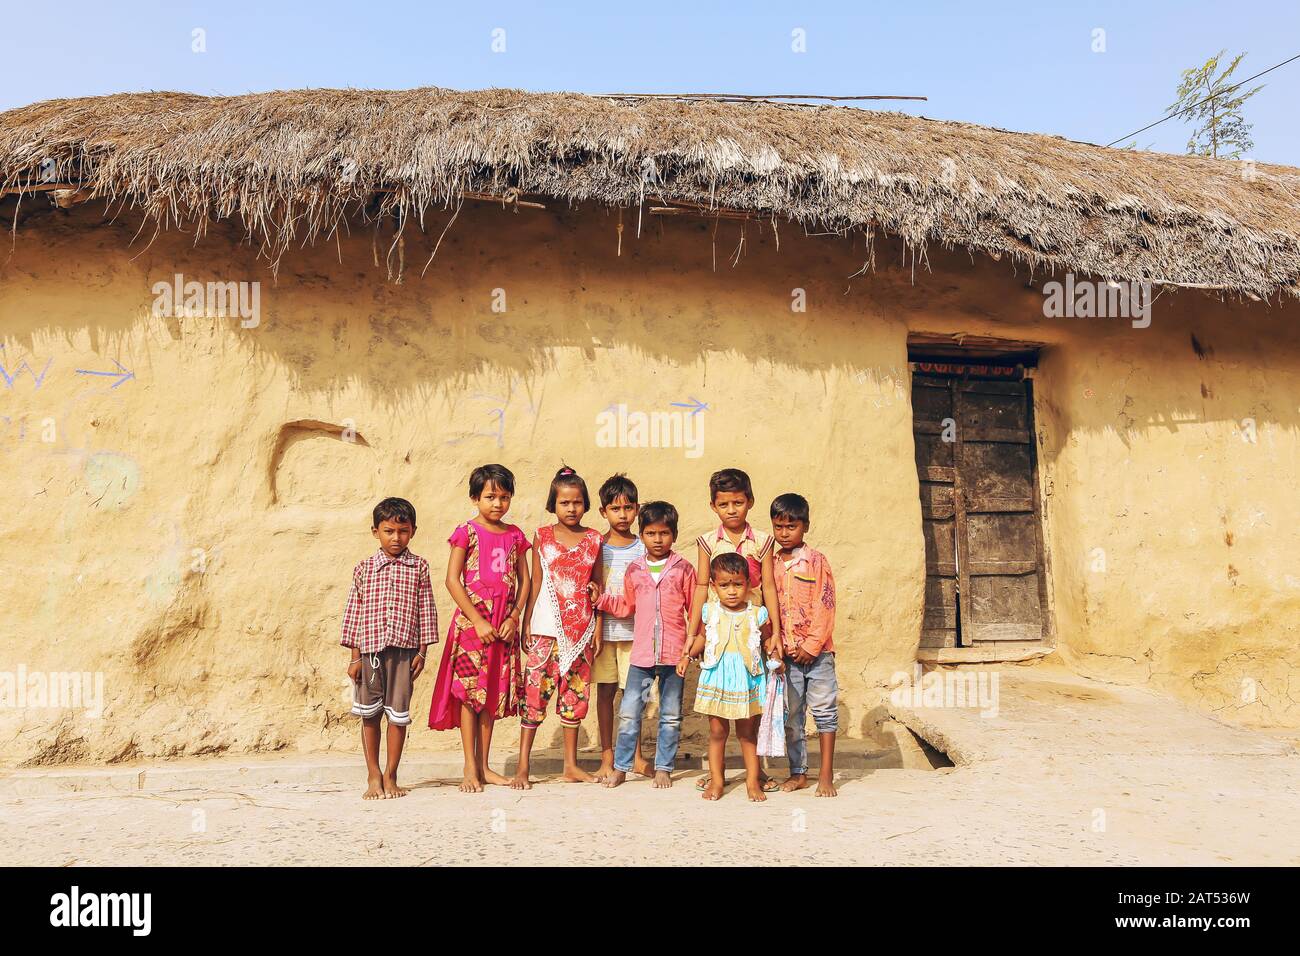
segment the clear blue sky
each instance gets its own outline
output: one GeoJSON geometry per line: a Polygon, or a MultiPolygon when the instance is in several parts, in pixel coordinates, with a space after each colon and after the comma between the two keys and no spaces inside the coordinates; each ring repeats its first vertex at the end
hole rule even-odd
{"type": "MultiPolygon", "coordinates": [[[[0,110],[47,98],[162,89],[217,94],[309,87],[407,88],[432,84],[462,89],[500,86],[539,90],[865,94],[884,93],[927,95],[930,102],[887,106],[929,116],[1107,143],[1166,114],[1181,72],[1222,48],[1249,53],[1237,75],[1241,79],[1300,52],[1300,4],[1292,0],[1223,3],[1128,0],[1124,2],[893,2],[759,3],[659,2],[641,5],[601,3],[282,2],[151,2],[67,0],[59,4],[7,4],[4,50],[0,57],[0,110]],[[807,53],[791,52],[791,31],[806,30],[807,53]],[[192,53],[192,29],[206,30],[206,53],[192,53]],[[491,52],[493,28],[505,29],[505,53],[491,52]],[[1092,52],[1095,28],[1105,30],[1105,53],[1092,52]]],[[[1247,119],[1254,124],[1254,159],[1300,165],[1300,65],[1299,60],[1265,77],[1266,89],[1247,105],[1247,119]]],[[[1182,153],[1188,132],[1176,119],[1139,137],[1140,146],[1182,153]]]]}

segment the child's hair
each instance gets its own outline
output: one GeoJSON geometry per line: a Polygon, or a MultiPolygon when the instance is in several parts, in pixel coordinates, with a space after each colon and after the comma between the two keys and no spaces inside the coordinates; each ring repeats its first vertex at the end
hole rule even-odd
{"type": "Polygon", "coordinates": [[[514,476],[510,470],[501,464],[487,464],[475,468],[470,475],[469,484],[469,497],[475,500],[479,499],[485,487],[490,484],[512,495],[515,489],[514,476]]]}
{"type": "Polygon", "coordinates": [[[716,500],[717,495],[722,492],[736,492],[743,493],[752,503],[753,497],[752,487],[749,476],[743,470],[728,468],[716,472],[711,475],[709,483],[711,501],[716,500]]]}
{"type": "Polygon", "coordinates": [[[399,523],[408,523],[414,528],[416,524],[416,511],[413,505],[407,500],[396,497],[389,497],[384,499],[374,507],[372,515],[372,529],[377,529],[382,521],[388,520],[399,523]]]}
{"type": "Polygon", "coordinates": [[[671,504],[664,501],[653,501],[646,504],[639,510],[639,528],[643,533],[648,526],[655,524],[664,524],[668,526],[675,540],[678,533],[678,510],[671,504]]]}
{"type": "Polygon", "coordinates": [[[605,481],[599,490],[599,498],[603,509],[621,497],[626,498],[628,502],[634,504],[638,504],[638,491],[636,485],[622,473],[617,473],[605,481]]]}
{"type": "Polygon", "coordinates": [[[749,569],[747,560],[740,554],[733,552],[727,552],[713,557],[710,563],[710,578],[715,579],[722,572],[734,574],[741,576],[747,581],[749,569]]]}
{"type": "Polygon", "coordinates": [[[807,525],[809,521],[809,504],[806,498],[796,493],[785,493],[774,499],[770,509],[770,518],[775,521],[778,517],[794,521],[799,521],[807,525]]]}
{"type": "Polygon", "coordinates": [[[557,492],[560,487],[569,487],[580,488],[585,509],[590,509],[590,500],[586,482],[570,467],[566,465],[559,469],[552,480],[546,506],[547,512],[554,513],[557,497],[557,492]]]}

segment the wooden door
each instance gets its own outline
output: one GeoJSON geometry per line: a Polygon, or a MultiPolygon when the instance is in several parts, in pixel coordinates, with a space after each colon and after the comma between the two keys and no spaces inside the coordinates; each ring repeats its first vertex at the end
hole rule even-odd
{"type": "Polygon", "coordinates": [[[1042,641],[1046,632],[1041,531],[1038,512],[1029,382],[914,374],[912,386],[915,442],[926,554],[925,606],[921,640],[922,647],[972,646],[990,641],[1042,641]]]}
{"type": "Polygon", "coordinates": [[[948,440],[955,432],[952,382],[947,379],[914,375],[912,387],[915,451],[920,488],[926,563],[926,577],[921,647],[954,647],[959,645],[955,491],[957,475],[954,442],[948,440]]]}

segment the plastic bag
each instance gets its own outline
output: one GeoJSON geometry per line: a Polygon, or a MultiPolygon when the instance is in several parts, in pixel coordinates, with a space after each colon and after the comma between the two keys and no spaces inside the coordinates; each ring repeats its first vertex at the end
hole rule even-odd
{"type": "Polygon", "coordinates": [[[768,665],[772,672],[768,675],[766,704],[762,717],[758,733],[757,752],[760,757],[779,757],[786,755],[785,730],[785,712],[784,676],[774,673],[776,667],[780,666],[778,661],[769,661],[768,665]]]}

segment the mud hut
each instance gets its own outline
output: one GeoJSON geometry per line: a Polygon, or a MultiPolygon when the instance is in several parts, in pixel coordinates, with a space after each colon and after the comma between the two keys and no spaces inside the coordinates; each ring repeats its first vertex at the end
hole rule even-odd
{"type": "MultiPolygon", "coordinates": [[[[414,545],[443,574],[446,533],[469,514],[464,481],[473,465],[499,459],[521,479],[512,519],[529,531],[544,521],[545,480],[565,460],[594,484],[618,470],[683,512],[682,546],[711,525],[706,478],[719,467],[743,466],[755,480],[758,524],[775,494],[795,489],[813,502],[811,540],[832,559],[841,593],[837,634],[844,728],[870,736],[888,688],[925,666],[1027,665],[1053,654],[1089,677],[1151,685],[1240,724],[1298,727],[1300,509],[1291,483],[1300,459],[1300,170],[1148,153],[883,112],[751,102],[421,89],[396,92],[310,90],[227,97],[156,93],[42,102],[0,115],[0,218],[12,231],[0,264],[0,471],[12,505],[1,539],[0,606],[7,622],[0,645],[0,758],[11,765],[354,745],[336,628],[352,564],[371,550],[368,509],[385,494],[411,498],[421,519],[414,545]]],[[[422,732],[411,747],[455,747],[452,736],[422,732]]]]}

